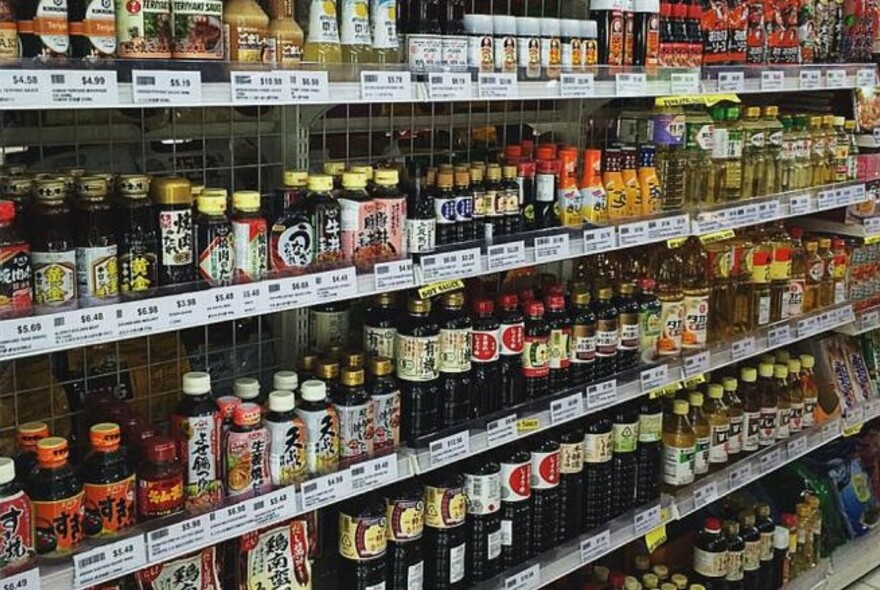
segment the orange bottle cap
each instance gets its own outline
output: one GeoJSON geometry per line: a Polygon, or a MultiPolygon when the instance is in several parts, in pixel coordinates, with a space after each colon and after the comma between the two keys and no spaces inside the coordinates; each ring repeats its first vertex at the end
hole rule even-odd
{"type": "Polygon", "coordinates": [[[90,442],[93,450],[98,451],[106,451],[106,452],[118,450],[121,442],[121,431],[119,425],[112,423],[100,423],[91,427],[90,432],[90,442]]]}
{"type": "Polygon", "coordinates": [[[19,425],[16,436],[17,444],[21,450],[34,450],[39,441],[49,436],[49,428],[47,424],[43,422],[29,422],[24,424],[19,425]]]}
{"type": "Polygon", "coordinates": [[[37,451],[36,449],[38,464],[42,467],[54,467],[59,466],[67,462],[69,453],[69,449],[67,440],[61,437],[48,437],[41,440],[37,443],[37,451]]]}

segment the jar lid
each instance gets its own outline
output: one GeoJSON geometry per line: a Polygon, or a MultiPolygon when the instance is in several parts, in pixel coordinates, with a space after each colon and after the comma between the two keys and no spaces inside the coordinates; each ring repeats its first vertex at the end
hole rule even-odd
{"type": "Polygon", "coordinates": [[[14,480],[15,478],[15,464],[12,458],[6,457],[0,457],[0,485],[4,485],[14,480]]]}
{"type": "Polygon", "coordinates": [[[238,426],[252,426],[257,425],[260,423],[262,416],[262,411],[259,405],[254,403],[242,403],[234,408],[233,415],[233,423],[238,426]]]}
{"type": "Polygon", "coordinates": [[[37,459],[40,466],[59,466],[67,461],[69,452],[68,441],[61,437],[48,437],[41,440],[37,443],[37,459]]]}
{"type": "Polygon", "coordinates": [[[225,214],[227,206],[227,201],[225,193],[223,195],[210,193],[211,189],[207,189],[197,198],[197,207],[199,212],[204,214],[215,215],[225,214]]]}
{"type": "Polygon", "coordinates": [[[293,411],[295,408],[295,396],[291,391],[285,390],[278,390],[270,393],[268,397],[268,406],[270,411],[280,413],[293,411]]]}
{"type": "Polygon", "coordinates": [[[313,192],[328,192],[332,190],[333,186],[333,181],[332,177],[325,175],[314,175],[309,177],[308,182],[308,189],[313,192]]]}
{"type": "Polygon", "coordinates": [[[540,18],[540,29],[542,37],[560,37],[560,20],[555,18],[540,18]]]}
{"type": "Polygon", "coordinates": [[[392,371],[392,363],[390,358],[377,356],[369,359],[369,370],[372,376],[381,376],[390,375],[392,371]]]}
{"type": "Polygon", "coordinates": [[[352,367],[344,367],[341,372],[341,377],[340,379],[342,384],[348,386],[356,386],[363,385],[364,381],[364,372],[362,368],[352,367]]]}
{"type": "Polygon", "coordinates": [[[189,180],[181,177],[159,177],[153,179],[150,185],[150,194],[153,201],[158,204],[173,205],[191,205],[193,199],[192,186],[189,180]]]}
{"type": "Polygon", "coordinates": [[[8,200],[0,200],[0,222],[7,223],[13,221],[15,217],[15,202],[8,200]]]}
{"type": "Polygon", "coordinates": [[[342,183],[344,188],[349,189],[363,189],[366,187],[367,179],[366,175],[356,172],[343,172],[342,183]]]}
{"type": "Polygon", "coordinates": [[[496,36],[501,35],[516,35],[517,31],[517,22],[515,16],[497,14],[492,16],[493,29],[496,36]]]}
{"type": "Polygon", "coordinates": [[[164,436],[157,436],[145,441],[142,451],[144,457],[148,462],[157,463],[173,462],[177,460],[177,450],[175,442],[172,438],[164,436]]]}
{"type": "Polygon", "coordinates": [[[493,32],[493,20],[491,15],[479,14],[465,14],[463,17],[463,25],[466,32],[470,34],[479,35],[491,35],[493,32]]]}
{"type": "Polygon", "coordinates": [[[304,171],[293,171],[288,170],[284,171],[283,180],[284,185],[288,187],[302,188],[307,186],[309,177],[308,173],[304,171]]]}
{"type": "Polygon", "coordinates": [[[113,451],[118,450],[121,442],[121,431],[118,424],[108,422],[96,424],[90,428],[89,438],[92,448],[97,451],[113,451]]]}
{"type": "Polygon", "coordinates": [[[76,189],[80,196],[84,198],[99,199],[107,196],[108,190],[108,181],[105,176],[92,176],[82,177],[77,180],[76,189]]]}
{"type": "Polygon", "coordinates": [[[182,376],[182,390],[185,395],[202,395],[210,393],[211,389],[211,382],[210,375],[206,372],[188,372],[182,376]]]}
{"type": "Polygon", "coordinates": [[[16,441],[19,448],[23,450],[30,450],[34,449],[39,441],[49,436],[49,428],[47,424],[43,422],[30,422],[19,425],[16,435],[16,441]]]}
{"type": "Polygon", "coordinates": [[[308,380],[301,385],[301,396],[303,400],[313,402],[319,402],[326,399],[326,384],[319,380],[308,380]]]}
{"type": "Polygon", "coordinates": [[[324,162],[323,167],[323,171],[325,175],[336,176],[340,176],[344,173],[345,169],[345,162],[332,161],[330,162],[324,162]]]}
{"type": "Polygon", "coordinates": [[[234,381],[234,393],[237,398],[244,400],[251,400],[256,398],[259,396],[260,384],[255,378],[239,378],[234,381]]]}
{"type": "Polygon", "coordinates": [[[399,182],[399,174],[398,170],[394,169],[383,168],[375,171],[375,183],[380,186],[396,186],[399,182]]]}
{"type": "Polygon", "coordinates": [[[237,191],[233,193],[232,199],[233,207],[234,209],[250,211],[259,211],[260,207],[260,194],[256,191],[237,191]]]}
{"type": "Polygon", "coordinates": [[[276,371],[273,376],[273,388],[276,390],[291,391],[291,392],[295,391],[298,385],[298,376],[296,372],[292,371],[276,371]]]}
{"type": "Polygon", "coordinates": [[[139,174],[133,174],[129,175],[120,175],[117,180],[117,186],[121,195],[133,195],[144,196],[148,193],[150,186],[150,179],[148,176],[139,174]]]}
{"type": "Polygon", "coordinates": [[[239,397],[231,396],[222,396],[215,400],[220,410],[221,420],[228,422],[232,421],[234,409],[243,402],[239,397]]]}

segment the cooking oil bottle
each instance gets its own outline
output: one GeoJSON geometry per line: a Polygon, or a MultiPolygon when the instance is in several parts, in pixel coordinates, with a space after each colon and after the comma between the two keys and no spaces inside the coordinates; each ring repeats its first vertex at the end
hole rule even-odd
{"type": "Polygon", "coordinates": [[[735,321],[735,298],[733,270],[733,240],[724,240],[707,243],[703,245],[708,258],[709,275],[711,288],[709,303],[710,308],[708,342],[724,341],[732,335],[735,321]]]}
{"type": "Polygon", "coordinates": [[[771,260],[773,252],[772,247],[765,232],[760,228],[756,228],[751,237],[753,246],[747,256],[751,263],[751,283],[749,291],[749,307],[750,313],[749,322],[750,330],[769,324],[771,320],[771,298],[770,280],[771,260]]]}
{"type": "Polygon", "coordinates": [[[741,197],[745,199],[764,195],[767,170],[766,143],[766,127],[764,122],[760,120],[760,107],[751,106],[746,108],[742,124],[744,136],[742,163],[742,186],[741,197]]]}
{"type": "Polygon", "coordinates": [[[664,414],[662,439],[663,445],[663,481],[664,487],[672,489],[692,483],[694,479],[694,469],[696,441],[695,433],[688,418],[689,405],[687,401],[678,399],[673,401],[672,414],[664,414]]]}
{"type": "Polygon", "coordinates": [[[828,177],[828,167],[826,147],[826,138],[825,133],[822,127],[822,116],[811,116],[809,119],[809,132],[811,139],[810,157],[811,171],[811,186],[820,186],[825,184],[828,177]]]}
{"type": "Polygon", "coordinates": [[[699,392],[695,391],[690,393],[688,401],[690,406],[688,418],[693,429],[695,437],[694,470],[694,475],[701,475],[707,473],[709,469],[709,455],[711,444],[711,434],[710,425],[704,413],[703,405],[704,401],[703,394],[699,392]]]}
{"type": "Polygon", "coordinates": [[[703,249],[698,238],[691,236],[681,250],[683,265],[682,290],[684,297],[684,323],[682,333],[682,350],[693,350],[705,348],[707,343],[708,329],[711,317],[710,298],[711,290],[707,273],[709,268],[707,254],[703,249]]]}
{"type": "Polygon", "coordinates": [[[337,20],[337,8],[335,0],[310,0],[309,7],[308,33],[304,50],[303,61],[308,62],[316,62],[322,64],[342,63],[342,55],[337,20]]]}
{"type": "Polygon", "coordinates": [[[744,424],[744,416],[743,403],[737,392],[738,386],[738,382],[736,378],[732,377],[726,377],[722,379],[723,393],[723,401],[726,406],[730,425],[730,431],[728,443],[728,456],[731,461],[736,460],[742,450],[744,432],[743,428],[744,424]]]}
{"type": "Polygon", "coordinates": [[[728,448],[730,433],[730,422],[727,408],[723,400],[723,386],[718,383],[710,383],[707,388],[707,399],[704,404],[704,412],[710,427],[710,440],[709,461],[711,470],[716,470],[724,466],[728,460],[728,448]]]}
{"type": "Polygon", "coordinates": [[[811,159],[812,149],[812,136],[808,128],[809,122],[808,116],[804,115],[798,115],[794,117],[795,163],[795,179],[794,184],[790,189],[801,189],[810,187],[812,180],[812,163],[811,159]]]}
{"type": "Polygon", "coordinates": [[[778,221],[770,226],[768,233],[771,239],[772,251],[772,258],[770,266],[770,282],[771,298],[770,321],[775,322],[787,318],[787,310],[786,301],[792,269],[791,253],[792,249],[791,239],[782,222],[778,221]]]}
{"type": "Polygon", "coordinates": [[[777,421],[776,440],[783,440],[789,438],[790,434],[791,400],[788,384],[788,367],[784,364],[775,364],[774,371],[773,387],[777,405],[777,421]]]}
{"type": "Polygon", "coordinates": [[[762,194],[774,194],[782,191],[781,181],[782,177],[782,164],[781,160],[784,144],[784,126],[778,118],[778,107],[771,105],[763,108],[761,122],[765,129],[765,174],[762,180],[762,194]]]}
{"type": "Polygon", "coordinates": [[[769,363],[761,363],[758,368],[759,377],[757,387],[760,403],[760,420],[758,436],[759,447],[767,447],[773,445],[777,437],[778,413],[777,400],[773,384],[774,366],[769,363]]]}
{"type": "Polygon", "coordinates": [[[687,110],[685,124],[686,129],[685,142],[685,176],[686,180],[685,195],[685,200],[688,205],[710,205],[716,203],[718,199],[715,189],[715,178],[713,153],[714,137],[714,123],[712,118],[707,114],[703,108],[687,110]]]}
{"type": "Polygon", "coordinates": [[[804,413],[805,409],[804,392],[800,377],[801,365],[801,360],[792,358],[787,361],[788,372],[787,385],[791,409],[789,423],[790,433],[795,434],[802,431],[804,427],[804,413]]]}
{"type": "Polygon", "coordinates": [[[808,313],[820,307],[820,289],[823,278],[825,274],[825,261],[818,253],[818,242],[812,240],[804,242],[805,254],[805,262],[806,276],[803,303],[803,312],[808,313]]]}
{"type": "Polygon", "coordinates": [[[685,121],[684,113],[679,107],[669,106],[663,106],[652,116],[653,128],[653,142],[657,147],[655,164],[661,187],[663,198],[663,210],[674,210],[682,208],[684,202],[686,181],[685,176],[685,153],[684,149],[685,121]]]}
{"type": "Polygon", "coordinates": [[[785,318],[791,318],[798,317],[804,313],[804,299],[806,284],[806,254],[802,240],[803,230],[799,228],[792,228],[790,232],[791,246],[791,273],[786,300],[785,318]]]}
{"type": "Polygon", "coordinates": [[[743,163],[742,159],[744,143],[744,129],[740,120],[740,110],[738,106],[732,106],[724,109],[725,114],[723,130],[727,140],[719,147],[717,136],[714,150],[724,149],[723,155],[720,196],[722,200],[730,201],[739,199],[743,191],[743,163]]]}
{"type": "Polygon", "coordinates": [[[782,136],[783,134],[782,148],[777,161],[777,168],[779,175],[779,188],[781,192],[793,190],[796,188],[797,176],[797,142],[796,133],[794,127],[794,119],[787,115],[780,118],[780,122],[783,127],[782,136]]]}
{"type": "Polygon", "coordinates": [[[661,319],[660,323],[661,331],[657,344],[658,356],[663,357],[679,356],[682,348],[683,325],[685,316],[684,303],[684,294],[682,290],[683,261],[677,249],[669,249],[661,260],[657,273],[657,297],[661,303],[661,319]]]}
{"type": "Polygon", "coordinates": [[[834,273],[834,254],[831,250],[831,238],[821,238],[818,243],[818,255],[823,259],[823,272],[819,287],[819,307],[826,307],[834,304],[835,279],[833,275],[834,273]]]}

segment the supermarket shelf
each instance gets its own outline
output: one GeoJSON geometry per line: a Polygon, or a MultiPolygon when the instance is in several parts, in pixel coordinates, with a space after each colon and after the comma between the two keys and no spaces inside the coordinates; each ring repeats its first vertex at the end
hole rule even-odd
{"type": "Polygon", "coordinates": [[[786,586],[786,590],[840,590],[845,589],[876,569],[878,565],[877,554],[877,543],[880,533],[872,531],[861,537],[851,541],[835,550],[831,557],[823,560],[807,575],[797,578],[786,586]]]}
{"type": "Polygon", "coordinates": [[[856,312],[855,317],[855,321],[839,327],[834,331],[851,336],[855,336],[880,328],[880,308],[876,307],[867,309],[856,312]]]}
{"type": "Polygon", "coordinates": [[[867,223],[861,224],[847,224],[823,219],[809,218],[801,220],[800,224],[804,229],[812,231],[833,233],[845,236],[859,238],[870,242],[880,239],[880,218],[866,218],[867,223]]]}

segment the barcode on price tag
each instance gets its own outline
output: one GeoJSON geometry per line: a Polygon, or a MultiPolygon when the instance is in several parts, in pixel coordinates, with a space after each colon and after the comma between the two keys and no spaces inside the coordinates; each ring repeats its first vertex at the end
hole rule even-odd
{"type": "Polygon", "coordinates": [[[709,350],[685,357],[684,358],[684,371],[685,377],[691,377],[708,372],[711,368],[711,356],[709,350]]]}
{"type": "Polygon", "coordinates": [[[782,325],[770,329],[768,332],[768,348],[776,348],[785,345],[791,340],[790,331],[790,327],[787,325],[782,325]]]}
{"type": "Polygon", "coordinates": [[[812,68],[808,69],[802,69],[800,72],[799,88],[803,90],[811,90],[820,88],[822,85],[822,71],[818,68],[812,68]]]}
{"type": "Polygon", "coordinates": [[[662,521],[661,514],[661,507],[660,502],[644,510],[637,512],[634,516],[633,522],[635,530],[635,536],[643,536],[660,525],[662,521]]]}
{"type": "Polygon", "coordinates": [[[390,71],[361,71],[361,99],[372,101],[411,101],[413,97],[413,90],[410,72],[390,71]]]}
{"type": "Polygon", "coordinates": [[[472,85],[469,73],[446,72],[435,72],[429,74],[429,94],[432,100],[468,100],[472,98],[472,85]]]}
{"type": "Polygon", "coordinates": [[[454,434],[437,440],[430,443],[429,448],[431,466],[437,466],[466,456],[470,453],[469,430],[464,430],[454,434]]]}
{"type": "Polygon", "coordinates": [[[356,493],[375,488],[394,481],[398,480],[398,458],[396,454],[392,454],[360,463],[351,467],[351,483],[352,491],[356,493]]]}
{"type": "Polygon", "coordinates": [[[571,420],[583,414],[583,394],[578,392],[550,402],[550,410],[551,424],[555,425],[564,422],[571,420]]]}
{"type": "Polygon", "coordinates": [[[821,433],[823,442],[826,442],[835,438],[840,435],[840,424],[839,420],[834,420],[823,425],[821,429],[821,433]]]}
{"type": "Polygon", "coordinates": [[[488,266],[490,272],[495,272],[525,265],[526,259],[524,241],[508,243],[490,246],[487,248],[488,266]]]}
{"type": "Polygon", "coordinates": [[[668,379],[668,366],[664,364],[641,371],[640,377],[641,391],[646,393],[653,389],[660,387],[666,384],[668,379]]]}
{"type": "Polygon", "coordinates": [[[486,426],[488,446],[492,447],[507,443],[516,439],[518,435],[517,426],[517,418],[515,414],[513,414],[488,422],[486,426]]]}
{"type": "Polygon", "coordinates": [[[647,78],[645,73],[618,73],[615,76],[616,95],[623,96],[644,95],[647,90],[647,78]]]}
{"type": "Polygon", "coordinates": [[[594,73],[565,73],[561,75],[560,92],[560,96],[564,98],[580,98],[591,97],[595,95],[594,73]]]}
{"type": "Polygon", "coordinates": [[[581,564],[586,564],[592,562],[606,554],[610,551],[611,547],[610,530],[606,529],[601,532],[588,538],[581,542],[580,547],[581,564]]]}
{"type": "Polygon", "coordinates": [[[413,272],[413,263],[411,259],[400,260],[380,263],[375,265],[374,270],[375,286],[377,291],[389,291],[409,288],[414,286],[415,282],[413,272]]]}
{"type": "Polygon", "coordinates": [[[718,88],[719,92],[743,92],[745,88],[744,73],[740,71],[732,71],[730,72],[720,72],[718,75],[718,88]]]}
{"type": "Polygon", "coordinates": [[[319,302],[353,298],[357,296],[357,279],[355,267],[345,267],[347,268],[336,269],[315,274],[311,278],[313,287],[313,291],[312,295],[315,301],[319,302]]]}
{"type": "Polygon", "coordinates": [[[783,71],[765,71],[761,73],[761,91],[768,91],[779,90],[783,89],[785,76],[783,71]]]}
{"type": "Polygon", "coordinates": [[[230,73],[231,85],[231,92],[232,102],[238,104],[250,103],[267,104],[282,104],[288,99],[289,93],[288,87],[289,83],[288,77],[281,71],[252,72],[234,71],[230,73]]]}
{"type": "Polygon", "coordinates": [[[350,470],[346,469],[307,481],[302,484],[301,491],[303,510],[308,511],[339,501],[351,495],[351,477],[350,470]]]}
{"type": "Polygon", "coordinates": [[[802,195],[795,195],[789,198],[790,215],[803,215],[811,212],[814,210],[811,196],[807,193],[802,195]]]}
{"type": "Polygon", "coordinates": [[[292,71],[288,73],[288,88],[290,100],[295,103],[304,103],[325,102],[329,102],[329,85],[328,72],[324,71],[292,71]]]}
{"type": "Polygon", "coordinates": [[[752,475],[751,468],[751,464],[749,461],[745,461],[740,465],[738,465],[731,470],[728,477],[728,485],[731,490],[747,484],[751,479],[752,475]]]}
{"type": "Polygon", "coordinates": [[[609,405],[615,401],[617,397],[617,380],[616,379],[588,386],[586,393],[587,409],[593,409],[609,405]]]}
{"type": "Polygon", "coordinates": [[[182,521],[147,533],[147,548],[148,562],[157,562],[166,560],[178,555],[191,552],[211,543],[208,522],[208,514],[182,521]]]}
{"type": "Polygon", "coordinates": [[[541,263],[567,257],[570,255],[568,234],[556,234],[558,235],[543,236],[535,238],[535,263],[541,263]]]}
{"type": "Polygon", "coordinates": [[[484,98],[509,99],[518,97],[518,85],[516,73],[511,73],[497,72],[495,73],[480,73],[478,78],[479,90],[479,97],[484,98]]]}
{"type": "Polygon", "coordinates": [[[293,486],[287,486],[259,496],[250,500],[254,523],[259,526],[262,526],[279,522],[292,517],[296,514],[297,510],[296,493],[293,486]]]}
{"type": "Polygon", "coordinates": [[[80,588],[92,586],[108,580],[117,578],[125,574],[142,568],[146,563],[146,549],[143,535],[136,535],[77,554],[74,559],[74,586],[80,588]]]}
{"type": "Polygon", "coordinates": [[[616,232],[614,227],[604,227],[603,228],[584,230],[583,234],[584,254],[593,254],[614,249],[616,246],[616,232]]]}
{"type": "Polygon", "coordinates": [[[0,580],[0,590],[40,590],[40,569],[36,567],[13,575],[9,575],[0,580]]]}
{"type": "Polygon", "coordinates": [[[132,79],[133,103],[138,104],[150,104],[154,105],[169,104],[177,105],[184,104],[200,104],[202,100],[202,80],[200,71],[139,70],[132,70],[132,79]]]}
{"type": "Polygon", "coordinates": [[[695,488],[693,493],[694,505],[695,510],[698,510],[707,505],[712,503],[718,498],[718,494],[716,482],[713,480],[699,486],[695,488]]]}
{"type": "Polygon", "coordinates": [[[755,337],[751,336],[734,341],[731,346],[731,355],[733,360],[736,361],[753,356],[756,352],[756,344],[755,337]]]}
{"type": "Polygon", "coordinates": [[[506,578],[504,584],[504,590],[533,590],[541,586],[540,568],[540,564],[535,564],[530,567],[506,578]]]}
{"type": "Polygon", "coordinates": [[[226,506],[218,509],[210,513],[209,518],[209,528],[211,538],[218,540],[231,537],[238,536],[247,532],[254,526],[252,509],[247,502],[240,502],[230,506],[226,506]]]}

